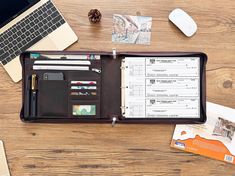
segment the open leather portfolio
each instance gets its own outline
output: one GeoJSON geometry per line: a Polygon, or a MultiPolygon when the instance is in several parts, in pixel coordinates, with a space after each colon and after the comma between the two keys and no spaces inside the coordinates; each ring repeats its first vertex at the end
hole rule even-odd
{"type": "Polygon", "coordinates": [[[21,113],[21,119],[25,122],[83,122],[138,123],[204,123],[206,120],[206,82],[205,69],[207,57],[204,53],[194,52],[183,52],[125,53],[117,53],[115,50],[111,52],[26,52],[21,55],[21,62],[23,69],[23,105],[21,113]]]}

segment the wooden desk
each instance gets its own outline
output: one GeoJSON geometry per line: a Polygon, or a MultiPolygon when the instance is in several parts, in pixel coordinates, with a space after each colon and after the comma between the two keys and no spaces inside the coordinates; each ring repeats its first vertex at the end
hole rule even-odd
{"type": "MultiPolygon", "coordinates": [[[[21,106],[21,83],[15,85],[1,67],[0,69],[0,137],[5,143],[6,151],[10,169],[13,176],[47,176],[109,175],[115,176],[122,175],[157,175],[235,175],[235,166],[189,153],[182,152],[169,147],[170,142],[175,125],[118,125],[114,128],[109,124],[24,124],[19,119],[19,113],[21,106]]],[[[207,90],[208,100],[217,103],[235,108],[235,0],[219,0],[197,1],[193,0],[181,1],[160,0],[156,1],[134,0],[110,0],[53,0],[80,38],[78,43],[73,45],[69,50],[101,50],[110,51],[114,46],[120,51],[202,51],[208,54],[209,59],[207,67],[207,90]],[[136,15],[136,12],[153,17],[153,25],[151,46],[125,45],[124,44],[116,45],[111,42],[112,24],[112,15],[115,13],[136,15]],[[181,7],[193,17],[198,25],[198,32],[193,38],[185,38],[173,25],[168,22],[168,15],[175,7],[181,7]],[[102,23],[98,25],[91,25],[88,20],[87,13],[92,8],[97,8],[101,10],[103,15],[102,23]]]]}

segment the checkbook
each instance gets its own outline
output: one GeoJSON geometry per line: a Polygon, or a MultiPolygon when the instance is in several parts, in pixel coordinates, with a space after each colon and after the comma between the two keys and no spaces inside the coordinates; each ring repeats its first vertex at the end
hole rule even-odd
{"type": "Polygon", "coordinates": [[[23,69],[23,105],[20,117],[25,122],[71,122],[116,123],[202,123],[206,122],[206,66],[207,58],[206,54],[199,52],[136,52],[118,52],[114,50],[111,52],[56,52],[38,52],[32,51],[21,54],[21,61],[23,69]]]}

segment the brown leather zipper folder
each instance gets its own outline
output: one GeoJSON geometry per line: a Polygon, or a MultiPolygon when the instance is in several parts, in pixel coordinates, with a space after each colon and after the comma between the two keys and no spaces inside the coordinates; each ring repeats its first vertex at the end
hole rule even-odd
{"type": "Polygon", "coordinates": [[[33,51],[23,53],[20,58],[23,70],[22,92],[23,100],[23,106],[20,116],[23,122],[50,122],[63,123],[70,122],[117,123],[204,123],[206,120],[206,73],[205,71],[207,58],[206,54],[198,52],[124,52],[120,53],[115,50],[112,52],[56,52],[47,51],[39,52],[33,51]]]}

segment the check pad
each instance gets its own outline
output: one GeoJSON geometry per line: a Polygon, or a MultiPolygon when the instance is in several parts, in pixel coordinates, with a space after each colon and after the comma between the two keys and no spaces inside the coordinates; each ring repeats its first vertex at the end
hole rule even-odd
{"type": "Polygon", "coordinates": [[[142,117],[151,118],[200,118],[200,57],[130,57],[126,57],[123,62],[123,83],[125,94],[123,106],[125,106],[123,112],[127,118],[144,118],[142,117]]]}

